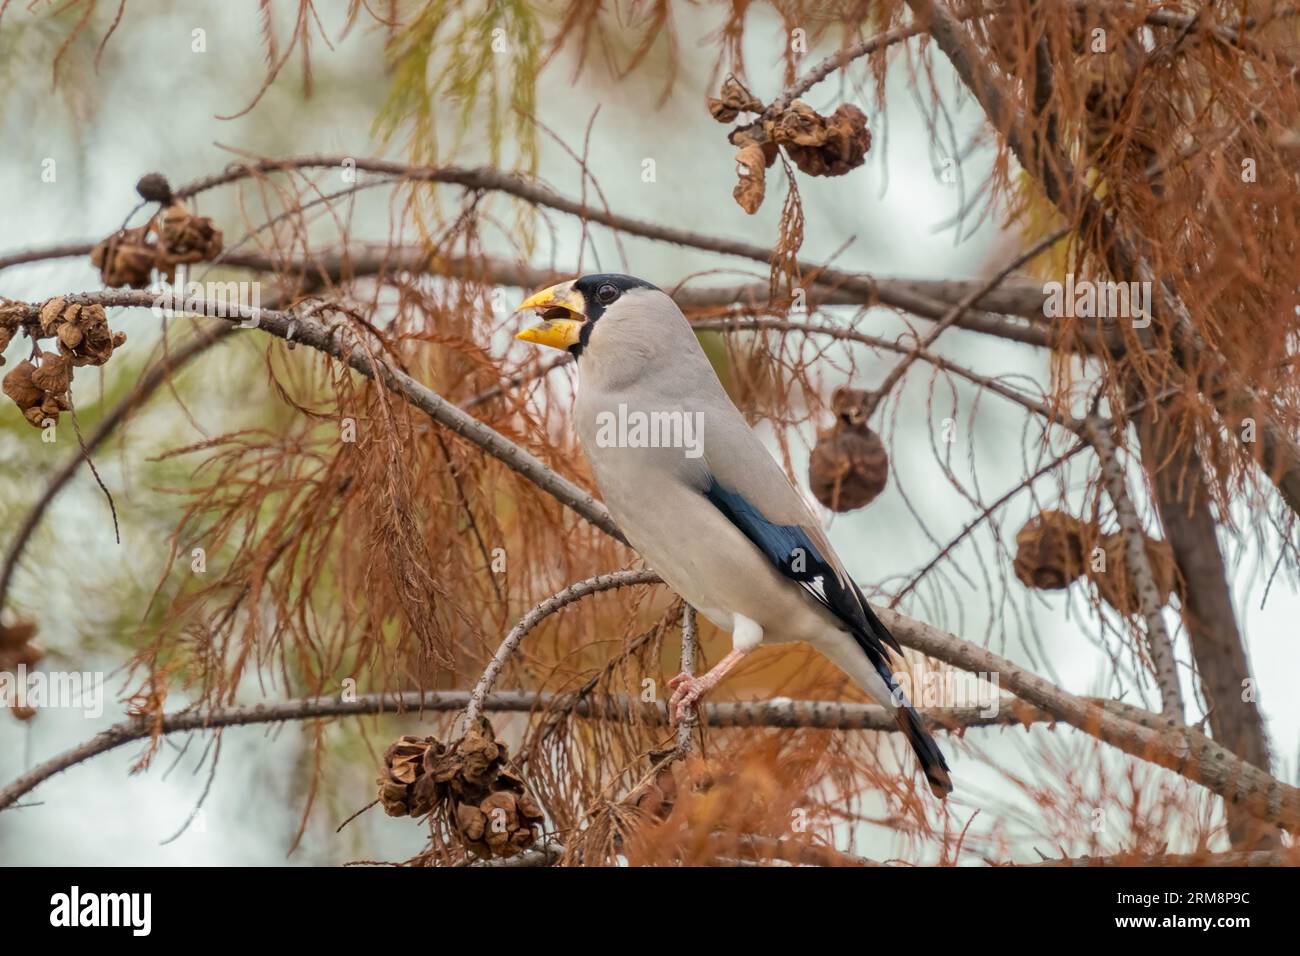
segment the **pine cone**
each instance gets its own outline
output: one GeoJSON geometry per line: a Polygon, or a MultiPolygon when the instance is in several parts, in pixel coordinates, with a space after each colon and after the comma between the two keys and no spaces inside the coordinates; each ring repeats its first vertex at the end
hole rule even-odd
{"type": "MultiPolygon", "coordinates": [[[[30,669],[34,667],[45,657],[44,651],[31,641],[36,632],[35,623],[20,621],[8,626],[0,624],[0,672],[14,672],[21,664],[30,669]]],[[[15,719],[22,721],[30,720],[37,713],[33,707],[19,706],[15,703],[9,709],[15,719]]]]}
{"type": "MultiPolygon", "coordinates": [[[[1105,555],[1105,571],[1088,568],[1088,576],[1095,584],[1101,597],[1120,613],[1128,615],[1138,613],[1142,607],[1136,587],[1127,569],[1124,535],[1121,531],[1102,537],[1101,546],[1105,555]]],[[[1144,535],[1146,553],[1151,567],[1160,607],[1167,604],[1176,587],[1177,571],[1172,549],[1167,541],[1152,539],[1144,535]]]]}
{"type": "Polygon", "coordinates": [[[832,406],[836,411],[836,421],[830,428],[820,431],[809,461],[809,483],[814,496],[825,506],[836,512],[844,512],[863,507],[875,499],[887,485],[889,466],[888,456],[880,437],[867,426],[861,415],[865,393],[850,389],[838,389],[833,397],[832,406]]]}
{"type": "Polygon", "coordinates": [[[41,330],[43,335],[57,336],[60,351],[69,356],[74,366],[103,365],[111,356],[114,349],[121,346],[126,340],[125,332],[113,332],[109,327],[103,306],[97,304],[91,305],[69,304],[62,298],[53,298],[43,305],[40,314],[41,330]]]}
{"type": "Polygon", "coordinates": [[[379,799],[390,816],[439,814],[469,853],[482,858],[511,856],[532,845],[536,837],[535,829],[543,820],[543,813],[520,776],[507,765],[507,747],[495,740],[490,724],[486,720],[456,743],[445,746],[434,737],[401,737],[385,754],[385,773],[378,779],[379,799]]]}
{"type": "Polygon", "coordinates": [[[481,801],[478,808],[484,818],[483,838],[493,855],[505,857],[512,856],[531,845],[535,839],[534,826],[539,825],[543,818],[539,807],[527,793],[518,794],[510,790],[497,790],[481,801]]]}
{"type": "Polygon", "coordinates": [[[858,107],[848,103],[841,104],[830,117],[823,117],[801,101],[796,101],[774,120],[770,130],[771,139],[785,148],[790,158],[801,171],[810,176],[840,176],[863,164],[872,140],[865,115],[858,107]]]}
{"type": "Polygon", "coordinates": [[[169,205],[173,200],[171,187],[166,177],[160,173],[153,172],[143,176],[136,184],[136,190],[143,200],[169,205]]]}
{"type": "Polygon", "coordinates": [[[222,252],[222,233],[213,224],[210,218],[194,215],[179,200],[169,206],[156,218],[159,249],[164,270],[170,275],[174,275],[174,265],[212,260],[222,252]]]}
{"type": "Polygon", "coordinates": [[[59,413],[71,407],[67,394],[67,385],[71,378],[71,370],[66,367],[66,358],[55,353],[43,352],[42,364],[39,368],[29,360],[25,360],[14,367],[3,379],[3,392],[14,401],[30,424],[38,428],[44,427],[46,421],[58,422],[59,413]]]}
{"type": "Polygon", "coordinates": [[[503,749],[493,740],[489,729],[487,735],[481,732],[471,731],[456,746],[462,761],[460,776],[463,790],[471,790],[475,788],[487,788],[495,778],[499,763],[503,756],[503,749]]]}
{"type": "Polygon", "coordinates": [[[71,360],[69,356],[47,351],[42,353],[40,366],[33,372],[31,377],[33,385],[47,393],[58,395],[66,395],[70,387],[73,373],[71,360]]]}
{"type": "Polygon", "coordinates": [[[761,113],[764,109],[762,102],[755,97],[733,76],[729,76],[722,85],[719,98],[707,98],[709,112],[716,121],[723,123],[733,122],[741,112],[761,113]]]}
{"type": "Polygon", "coordinates": [[[102,283],[111,288],[126,287],[144,289],[150,285],[151,272],[155,265],[158,249],[148,238],[148,225],[132,229],[124,230],[102,240],[91,251],[91,262],[100,270],[102,283]]]}
{"type": "Polygon", "coordinates": [[[757,145],[749,145],[739,151],[736,158],[738,170],[738,181],[733,190],[733,198],[749,214],[755,214],[761,205],[765,195],[765,173],[766,165],[762,148],[757,145]]]}
{"type": "Polygon", "coordinates": [[[1013,566],[1017,578],[1028,587],[1047,590],[1059,590],[1065,588],[1082,574],[1084,569],[1083,540],[1083,525],[1078,519],[1064,512],[1049,509],[1025,524],[1016,536],[1017,552],[1013,566]]]}
{"type": "Polygon", "coordinates": [[[45,654],[41,648],[32,642],[37,631],[36,624],[28,621],[19,621],[7,626],[0,624],[0,671],[13,671],[20,663],[32,668],[43,659],[45,654]]]}
{"type": "Polygon", "coordinates": [[[5,364],[3,353],[21,327],[23,314],[22,307],[16,304],[10,305],[0,304],[0,366],[5,364]]]}
{"type": "Polygon", "coordinates": [[[414,788],[422,772],[425,755],[430,748],[441,746],[434,737],[403,736],[388,748],[385,754],[385,774],[377,781],[379,785],[379,798],[389,816],[403,816],[412,814],[411,801],[414,788]]]}

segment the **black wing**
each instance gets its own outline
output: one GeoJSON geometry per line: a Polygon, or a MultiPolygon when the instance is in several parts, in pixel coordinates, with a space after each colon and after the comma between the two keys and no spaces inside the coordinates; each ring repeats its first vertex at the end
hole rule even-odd
{"type": "Polygon", "coordinates": [[[844,582],[823,555],[806,530],[798,525],[781,525],[768,520],[742,494],[727,488],[712,477],[706,496],[748,539],[758,547],[784,576],[799,583],[806,591],[833,614],[855,638],[874,663],[887,663],[882,643],[901,653],[901,647],[875,615],[854,582],[846,576],[844,582]]]}
{"type": "Polygon", "coordinates": [[[890,668],[883,645],[902,653],[898,643],[876,616],[854,582],[846,574],[844,582],[820,551],[806,530],[800,526],[777,524],[765,518],[742,494],[727,488],[713,478],[705,496],[762,551],[784,576],[797,582],[837,618],[860,646],[895,697],[895,718],[918,758],[933,793],[941,798],[953,790],[948,767],[942,753],[901,690],[890,668]]]}

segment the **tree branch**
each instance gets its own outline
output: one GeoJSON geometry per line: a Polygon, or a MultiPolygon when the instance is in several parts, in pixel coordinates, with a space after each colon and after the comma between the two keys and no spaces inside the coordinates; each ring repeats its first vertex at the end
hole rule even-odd
{"type": "Polygon", "coordinates": [[[1221,796],[1229,806],[1236,806],[1294,832],[1300,829],[1300,790],[1280,781],[1231,753],[1218,743],[1190,728],[1167,732],[1153,727],[1151,720],[1164,721],[1153,714],[1139,722],[1064,691],[1001,656],[890,610],[878,608],[878,614],[900,643],[968,672],[999,674],[1000,684],[1013,694],[1081,730],[1135,757],[1172,770],[1221,796]]]}
{"type": "MultiPolygon", "coordinates": [[[[697,616],[695,608],[684,602],[682,611],[680,665],[681,673],[695,676],[695,656],[697,648],[697,616]]],[[[688,708],[686,716],[678,725],[675,745],[677,756],[685,756],[691,752],[693,735],[698,723],[698,715],[695,708],[688,708]]]]}
{"type": "MultiPolygon", "coordinates": [[[[591,523],[618,540],[626,541],[605,508],[593,495],[562,476],[526,450],[446,400],[410,376],[380,360],[373,361],[365,348],[342,340],[351,327],[344,325],[327,326],[313,317],[293,310],[251,309],[242,305],[226,304],[219,308],[206,300],[186,299],[183,294],[172,297],[147,292],[109,290],[62,296],[67,302],[118,307],[171,308],[181,313],[198,304],[203,314],[235,323],[253,320],[259,328],[277,337],[310,347],[341,361],[359,373],[377,381],[451,431],[474,444],[538,486],[591,523]]],[[[26,303],[25,320],[31,323],[39,317],[39,306],[26,303]]]]}
{"type": "Polygon", "coordinates": [[[1125,547],[1125,572],[1135,587],[1146,628],[1147,645],[1161,696],[1163,714],[1171,727],[1184,723],[1184,707],[1172,642],[1165,623],[1161,597],[1158,592],[1154,573],[1146,547],[1146,537],[1136,510],[1129,495],[1122,465],[1118,458],[1110,425],[1094,416],[1086,421],[1086,436],[1099,458],[1104,482],[1117,514],[1125,547]]]}
{"type": "MultiPolygon", "coordinates": [[[[161,722],[143,716],[122,721],[95,737],[44,762],[0,790],[0,810],[11,807],[42,782],[71,767],[137,740],[163,735],[249,725],[355,716],[462,712],[472,700],[470,691],[409,692],[360,695],[350,701],[337,696],[294,699],[275,703],[183,711],[164,716],[161,722]]],[[[882,706],[815,700],[770,699],[766,700],[702,703],[700,712],[708,726],[723,728],[808,728],[845,731],[898,732],[898,724],[891,709],[882,706]]],[[[483,697],[480,713],[532,713],[564,706],[580,718],[623,722],[634,715],[646,723],[667,726],[672,722],[665,702],[646,703],[623,695],[588,695],[574,702],[571,695],[504,690],[483,697]]],[[[933,730],[958,732],[971,728],[1018,726],[1055,721],[1049,714],[1018,701],[1002,699],[996,708],[969,707],[921,710],[922,717],[933,730]]]]}

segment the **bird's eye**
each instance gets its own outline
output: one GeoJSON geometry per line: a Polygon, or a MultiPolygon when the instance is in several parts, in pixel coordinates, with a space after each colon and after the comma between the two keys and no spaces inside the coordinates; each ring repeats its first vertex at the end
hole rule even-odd
{"type": "Polygon", "coordinates": [[[608,305],[615,301],[619,296],[619,291],[616,286],[611,283],[605,283],[598,287],[596,295],[599,302],[603,305],[608,305]]]}

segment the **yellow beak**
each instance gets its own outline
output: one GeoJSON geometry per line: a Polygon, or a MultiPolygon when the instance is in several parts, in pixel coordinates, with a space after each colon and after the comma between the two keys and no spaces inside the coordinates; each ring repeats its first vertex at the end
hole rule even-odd
{"type": "Polygon", "coordinates": [[[518,332],[516,339],[565,351],[579,342],[582,327],[585,320],[585,301],[581,293],[574,289],[572,281],[553,286],[528,297],[515,311],[534,310],[543,315],[543,321],[518,332]]]}

